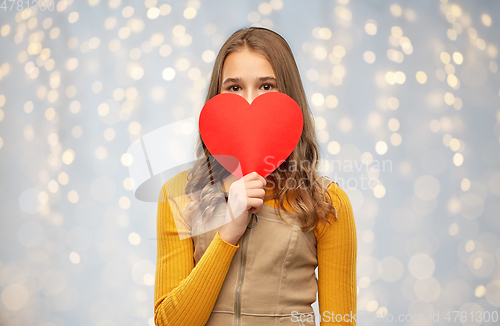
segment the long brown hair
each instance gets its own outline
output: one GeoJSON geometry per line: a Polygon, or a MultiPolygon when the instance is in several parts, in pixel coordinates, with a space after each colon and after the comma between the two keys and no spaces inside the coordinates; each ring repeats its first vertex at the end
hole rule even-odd
{"type": "MultiPolygon", "coordinates": [[[[331,200],[327,200],[324,190],[316,179],[318,166],[319,152],[312,113],[309,107],[298,69],[292,52],[287,42],[278,33],[266,28],[254,27],[240,29],[230,36],[228,40],[224,43],[216,57],[206,98],[205,103],[220,93],[221,89],[223,64],[227,56],[233,52],[246,49],[264,54],[273,67],[277,81],[279,92],[287,94],[299,104],[303,114],[303,131],[300,139],[296,147],[286,161],[277,169],[268,176],[268,184],[272,184],[275,190],[273,194],[265,196],[264,200],[275,199],[278,204],[276,211],[279,217],[283,220],[278,209],[286,210],[283,204],[285,200],[302,221],[302,231],[309,231],[315,228],[319,220],[330,223],[327,218],[331,212],[337,221],[337,211],[331,200]],[[292,178],[294,182],[295,188],[285,186],[292,178]]],[[[201,220],[206,221],[214,212],[216,206],[226,200],[225,196],[215,185],[231,174],[225,168],[212,158],[199,134],[196,149],[197,161],[188,174],[188,181],[185,188],[185,193],[189,195],[192,201],[186,206],[184,212],[201,214],[201,220]]]]}

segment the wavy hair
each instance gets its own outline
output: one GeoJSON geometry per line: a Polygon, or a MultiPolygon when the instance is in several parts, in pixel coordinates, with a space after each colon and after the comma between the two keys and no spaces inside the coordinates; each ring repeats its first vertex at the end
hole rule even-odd
{"type": "MultiPolygon", "coordinates": [[[[216,57],[206,98],[205,103],[220,93],[221,89],[223,64],[227,56],[233,52],[246,49],[263,54],[271,64],[274,70],[277,81],[279,92],[286,94],[297,102],[303,112],[303,132],[297,145],[289,157],[274,171],[267,177],[268,185],[272,185],[273,193],[266,196],[263,200],[276,199],[277,203],[275,210],[280,219],[284,221],[280,214],[279,209],[285,210],[284,201],[292,208],[294,213],[299,215],[302,222],[301,230],[309,231],[315,228],[319,220],[330,223],[327,217],[331,212],[337,221],[337,211],[330,196],[325,196],[325,190],[318,182],[316,178],[318,169],[319,149],[316,138],[313,116],[309,107],[298,69],[292,52],[288,44],[282,36],[272,30],[261,27],[241,28],[231,35],[223,45],[216,57]],[[288,187],[289,180],[294,180],[295,187],[288,187]]],[[[188,181],[184,190],[191,200],[184,210],[187,216],[194,213],[204,224],[212,215],[217,205],[227,201],[227,193],[221,191],[216,185],[231,174],[211,156],[199,133],[196,148],[197,161],[187,176],[188,181]]]]}

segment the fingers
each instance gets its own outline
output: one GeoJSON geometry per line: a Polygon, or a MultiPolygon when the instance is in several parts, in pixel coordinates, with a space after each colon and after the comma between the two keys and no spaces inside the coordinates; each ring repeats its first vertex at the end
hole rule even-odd
{"type": "Polygon", "coordinates": [[[263,189],[264,186],[263,186],[261,181],[259,180],[253,180],[249,181],[245,181],[245,187],[247,190],[254,189],[263,189]]]}
{"type": "Polygon", "coordinates": [[[247,191],[246,192],[248,197],[253,198],[259,198],[263,199],[265,195],[265,190],[263,189],[247,189],[247,191]]]}
{"type": "Polygon", "coordinates": [[[228,205],[231,200],[234,200],[235,205],[230,205],[230,209],[233,214],[232,219],[236,218],[242,214],[247,209],[250,213],[259,212],[263,205],[265,194],[265,190],[264,188],[267,182],[265,179],[256,172],[251,172],[235,182],[232,183],[230,187],[228,205]]]}
{"type": "Polygon", "coordinates": [[[249,198],[247,203],[248,207],[246,208],[252,208],[248,211],[251,213],[253,213],[259,211],[263,205],[263,200],[260,198],[249,198]]]}
{"type": "Polygon", "coordinates": [[[264,187],[267,183],[266,179],[256,172],[252,172],[244,176],[244,180],[246,184],[246,182],[255,181],[253,180],[258,181],[262,183],[262,187],[264,187]]]}
{"type": "Polygon", "coordinates": [[[253,176],[255,177],[262,182],[263,186],[265,186],[267,182],[264,177],[263,177],[259,174],[256,172],[252,172],[253,176]]]}

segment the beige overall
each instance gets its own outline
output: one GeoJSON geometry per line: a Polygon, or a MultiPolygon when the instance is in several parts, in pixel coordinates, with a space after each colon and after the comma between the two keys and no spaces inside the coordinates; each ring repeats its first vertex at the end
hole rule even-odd
{"type": "MultiPolygon", "coordinates": [[[[273,207],[264,205],[261,210],[252,216],[245,232],[239,240],[239,247],[235,254],[211,315],[206,326],[235,326],[308,325],[315,326],[313,322],[300,322],[298,317],[302,314],[315,314],[311,305],[315,302],[318,288],[315,271],[317,264],[316,240],[314,230],[303,232],[299,226],[301,222],[298,216],[287,211],[279,210],[286,223],[280,220],[273,207]]],[[[206,228],[210,231],[205,232],[194,224],[193,240],[194,244],[194,259],[196,265],[210,244],[219,227],[212,229],[209,224],[206,228]]],[[[222,225],[225,209],[221,206],[215,212],[213,219],[214,225],[222,225]]],[[[326,177],[319,177],[318,182],[326,189],[332,180],[326,177]]],[[[307,315],[303,315],[302,320],[308,319],[307,315]]]]}

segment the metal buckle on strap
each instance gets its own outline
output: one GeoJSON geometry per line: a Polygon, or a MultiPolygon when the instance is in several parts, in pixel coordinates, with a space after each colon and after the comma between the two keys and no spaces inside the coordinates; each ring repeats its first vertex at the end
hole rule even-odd
{"type": "Polygon", "coordinates": [[[251,224],[251,222],[254,216],[255,216],[256,220],[255,224],[251,225],[252,226],[247,225],[247,228],[251,229],[255,227],[258,223],[259,219],[258,220],[258,215],[257,215],[254,213],[252,213],[252,215],[250,219],[250,223],[248,224],[251,224]]]}

